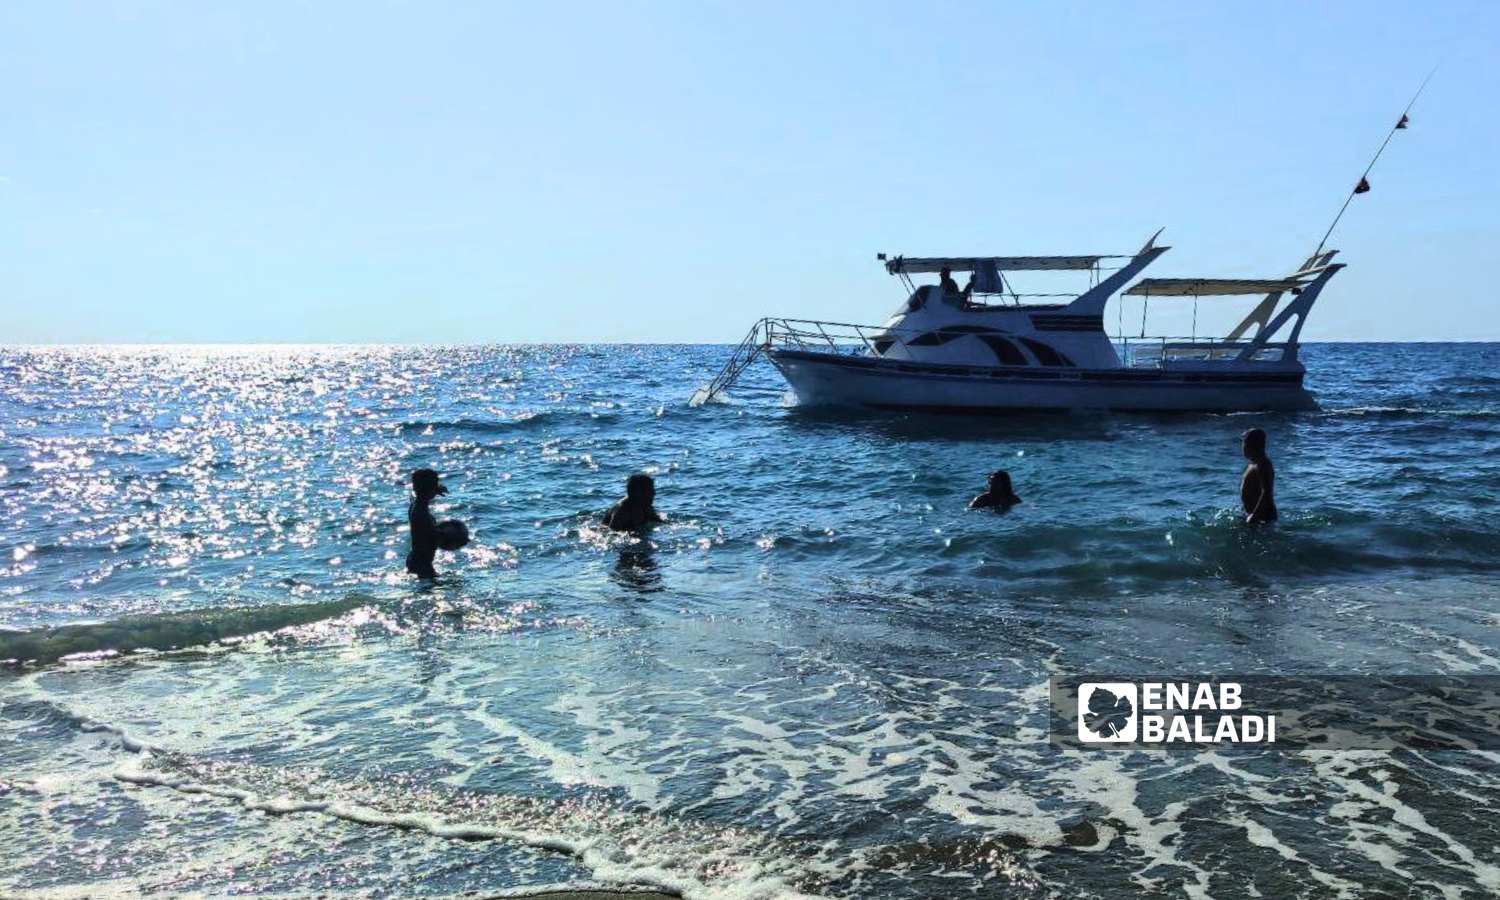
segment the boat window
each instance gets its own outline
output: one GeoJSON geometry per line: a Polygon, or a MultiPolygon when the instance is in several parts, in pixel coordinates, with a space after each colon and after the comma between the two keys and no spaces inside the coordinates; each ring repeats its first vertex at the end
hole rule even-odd
{"type": "Polygon", "coordinates": [[[913,339],[907,342],[908,346],[939,346],[959,336],[938,331],[924,333],[913,339]]]}
{"type": "Polygon", "coordinates": [[[907,302],[906,309],[909,312],[914,312],[920,310],[925,304],[933,286],[925,285],[918,288],[913,293],[907,302]]]}
{"type": "Polygon", "coordinates": [[[884,338],[873,341],[873,346],[874,350],[877,355],[884,355],[889,348],[895,344],[895,339],[884,338]]]}
{"type": "Polygon", "coordinates": [[[1020,339],[1024,344],[1036,357],[1039,363],[1045,366],[1062,366],[1071,367],[1075,364],[1065,355],[1046,344],[1029,338],[1021,337],[1020,339]]]}
{"type": "Polygon", "coordinates": [[[993,350],[1001,365],[1014,366],[1023,366],[1030,364],[1018,348],[1010,341],[1005,338],[993,335],[987,335],[980,338],[993,350]]]}

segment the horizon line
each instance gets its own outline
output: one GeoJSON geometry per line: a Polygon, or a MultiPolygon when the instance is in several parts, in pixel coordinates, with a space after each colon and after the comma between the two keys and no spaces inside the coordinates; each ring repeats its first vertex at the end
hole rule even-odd
{"type": "MultiPolygon", "coordinates": [[[[276,340],[254,341],[126,341],[27,342],[0,342],[0,350],[94,348],[331,348],[367,347],[372,348],[467,347],[640,346],[737,346],[741,341],[642,341],[620,340],[550,341],[418,342],[378,341],[282,341],[276,340]]],[[[1500,344],[1500,337],[1473,339],[1332,339],[1298,342],[1303,346],[1330,344],[1500,344]]],[[[1116,340],[1114,336],[1109,336],[1112,343],[1116,340]]]]}

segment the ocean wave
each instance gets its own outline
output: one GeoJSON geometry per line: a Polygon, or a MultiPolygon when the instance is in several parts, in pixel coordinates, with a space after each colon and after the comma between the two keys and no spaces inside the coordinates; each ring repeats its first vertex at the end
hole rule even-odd
{"type": "Polygon", "coordinates": [[[333,619],[374,603],[371,598],[356,595],[340,599],[301,604],[224,607],[165,613],[131,615],[104,622],[67,625],[22,631],[0,631],[0,662],[12,664],[50,664],[66,658],[120,654],[146,650],[163,651],[213,644],[248,636],[302,626],[333,619]]]}
{"type": "Polygon", "coordinates": [[[1371,405],[1348,407],[1324,407],[1316,414],[1327,417],[1351,417],[1385,419],[1405,419],[1423,417],[1441,417],[1487,419],[1500,419],[1500,407],[1459,408],[1453,407],[1371,405]]]}
{"type": "Polygon", "coordinates": [[[555,613],[534,599],[481,599],[465,595],[461,581],[402,598],[377,598],[358,594],[339,599],[311,603],[223,607],[126,616],[102,622],[56,626],[25,630],[0,630],[0,666],[36,666],[62,662],[110,659],[137,652],[166,652],[242,646],[258,638],[306,645],[345,644],[369,634],[388,636],[453,632],[507,634],[568,629],[595,634],[598,626],[585,616],[555,613]]]}
{"type": "Polygon", "coordinates": [[[367,779],[333,773],[214,760],[133,743],[125,746],[136,754],[116,769],[115,777],[124,783],[226,799],[258,813],[274,816],[315,814],[359,825],[394,828],[458,841],[503,841],[575,858],[597,878],[610,884],[652,888],[675,896],[752,900],[814,897],[816,875],[798,861],[811,853],[752,829],[713,826],[687,819],[626,810],[597,797],[556,800],[416,784],[410,779],[367,779]]]}
{"type": "Polygon", "coordinates": [[[617,408],[605,409],[548,409],[520,411],[487,419],[461,417],[453,419],[417,419],[397,423],[402,431],[421,433],[429,431],[434,433],[503,434],[549,426],[573,424],[607,424],[621,419],[621,411],[617,408]]]}
{"type": "MultiPolygon", "coordinates": [[[[11,715],[84,733],[111,733],[131,756],[113,767],[113,777],[126,784],[222,799],[267,816],[324,816],[351,824],[413,832],[453,841],[497,841],[572,857],[612,890],[634,885],[689,898],[749,900],[845,895],[864,868],[833,865],[824,842],[739,824],[725,824],[690,814],[655,810],[596,789],[557,797],[539,797],[426,782],[409,774],[392,776],[356,774],[317,767],[256,764],[211,754],[170,749],[123,728],[76,713],[56,701],[39,697],[14,704],[11,715]]],[[[999,830],[979,841],[871,843],[860,855],[888,872],[863,872],[870,877],[933,877],[966,863],[993,869],[1013,884],[1036,884],[1020,851],[1042,847],[1090,849],[1119,829],[1104,822],[1079,819],[1013,832],[1003,826],[1014,821],[999,799],[1025,804],[1025,797],[971,783],[984,780],[963,740],[946,734],[931,740],[964,771],[950,771],[949,763],[902,763],[903,771],[917,768],[936,795],[926,804],[962,820],[999,824],[999,830]]],[[[753,735],[760,722],[740,718],[739,725],[753,735]]],[[[1034,808],[1021,817],[1047,817],[1034,808]]]]}
{"type": "Polygon", "coordinates": [[[1482,387],[1500,387],[1500,376],[1477,374],[1465,374],[1448,376],[1437,379],[1437,384],[1446,387],[1463,387],[1467,386],[1482,387]]]}
{"type": "Polygon", "coordinates": [[[971,530],[967,521],[927,540],[930,551],[913,561],[911,544],[872,547],[869,541],[847,536],[837,542],[800,542],[779,537],[763,544],[768,552],[802,555],[817,552],[858,563],[865,570],[905,571],[916,576],[1001,578],[1045,592],[1114,585],[1151,591],[1176,584],[1216,580],[1236,584],[1260,584],[1269,579],[1291,577],[1321,579],[1398,572],[1500,573],[1500,533],[1472,523],[1435,515],[1384,516],[1373,512],[1320,509],[1285,517],[1272,528],[1246,528],[1237,512],[1193,513],[1174,523],[1157,523],[1126,517],[1102,522],[1032,525],[1016,517],[993,531],[971,530]]]}

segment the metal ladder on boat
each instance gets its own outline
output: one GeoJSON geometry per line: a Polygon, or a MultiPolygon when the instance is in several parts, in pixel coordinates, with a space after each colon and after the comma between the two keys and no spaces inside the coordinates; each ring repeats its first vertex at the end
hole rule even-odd
{"type": "Polygon", "coordinates": [[[707,385],[696,390],[688,402],[692,406],[698,406],[712,401],[729,388],[770,344],[770,319],[762,319],[755,324],[747,335],[734,350],[729,359],[717,375],[707,385]]]}

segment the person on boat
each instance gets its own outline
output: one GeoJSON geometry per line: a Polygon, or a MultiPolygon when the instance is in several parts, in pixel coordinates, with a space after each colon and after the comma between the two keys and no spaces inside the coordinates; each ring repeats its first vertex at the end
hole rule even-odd
{"type": "Polygon", "coordinates": [[[945,267],[940,270],[940,279],[939,286],[942,292],[946,294],[959,294],[961,293],[956,282],[951,275],[951,270],[945,267]]]}
{"type": "Polygon", "coordinates": [[[1241,488],[1241,498],[1247,524],[1263,524],[1277,521],[1278,514],[1274,498],[1274,466],[1266,451],[1266,434],[1261,428],[1251,428],[1242,435],[1242,452],[1248,463],[1242,477],[1241,488]]]}
{"type": "Polygon", "coordinates": [[[1021,502],[1021,498],[1014,493],[1008,471],[998,470],[990,474],[986,491],[974,497],[969,504],[968,509],[980,509],[991,508],[1004,511],[1021,502]]]}
{"type": "Polygon", "coordinates": [[[436,496],[447,493],[447,488],[441,484],[437,472],[429,468],[421,468],[412,472],[411,479],[413,497],[408,510],[411,548],[406,558],[406,570],[424,580],[431,580],[437,576],[432,564],[439,545],[438,526],[429,505],[436,496]]]}
{"type": "Polygon", "coordinates": [[[626,495],[605,513],[603,521],[606,526],[615,531],[631,531],[647,525],[664,521],[663,517],[654,509],[655,488],[654,479],[649,475],[637,472],[628,478],[626,484],[626,495]]]}

